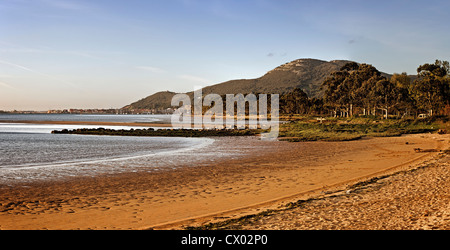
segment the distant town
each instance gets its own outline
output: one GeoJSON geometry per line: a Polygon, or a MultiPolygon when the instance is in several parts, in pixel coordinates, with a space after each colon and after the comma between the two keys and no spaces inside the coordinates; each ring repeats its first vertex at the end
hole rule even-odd
{"type": "Polygon", "coordinates": [[[27,111],[19,110],[8,111],[0,110],[0,113],[21,114],[115,114],[119,115],[126,114],[171,114],[175,111],[171,107],[166,109],[69,109],[40,111],[27,111]]]}

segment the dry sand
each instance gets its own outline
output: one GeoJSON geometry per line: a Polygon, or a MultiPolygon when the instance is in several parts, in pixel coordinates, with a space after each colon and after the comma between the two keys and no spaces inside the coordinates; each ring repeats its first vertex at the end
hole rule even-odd
{"type": "MultiPolygon", "coordinates": [[[[299,143],[250,141],[255,148],[261,147],[261,151],[235,159],[230,159],[172,170],[152,173],[132,173],[91,178],[75,178],[64,181],[42,182],[22,187],[0,186],[0,229],[169,229],[208,223],[260,212],[268,208],[277,209],[284,204],[302,199],[323,196],[324,192],[339,192],[343,187],[374,177],[408,169],[424,162],[436,162],[438,173],[425,173],[421,180],[426,186],[426,181],[437,182],[436,177],[442,175],[439,184],[448,179],[448,160],[439,151],[449,147],[449,135],[422,134],[388,138],[375,138],[346,142],[305,142],[299,143]],[[413,148],[434,149],[418,153],[413,148]]],[[[359,213],[366,220],[346,219],[355,228],[364,228],[365,221],[376,220],[380,217],[392,215],[380,209],[364,210],[361,204],[377,204],[379,197],[389,197],[401,187],[391,186],[389,190],[373,189],[373,195],[361,200],[357,194],[352,192],[338,198],[343,200],[342,206],[319,205],[308,210],[280,210],[277,215],[263,218],[268,220],[248,226],[253,229],[258,228],[288,229],[299,228],[292,225],[298,219],[299,223],[311,228],[353,228],[348,225],[337,223],[347,217],[346,212],[340,212],[341,217],[336,216],[331,227],[326,217],[314,217],[322,219],[307,219],[310,214],[327,214],[329,209],[334,209],[339,214],[340,208],[351,207],[355,204],[367,213],[359,213]]],[[[448,216],[448,186],[435,185],[430,195],[435,203],[447,202],[446,210],[430,211],[432,216],[448,216]]],[[[407,217],[409,198],[416,190],[407,188],[397,203],[383,203],[379,206],[400,204],[406,208],[399,213],[407,217]]],[[[409,228],[432,224],[433,220],[422,222],[418,219],[408,224],[409,228]]],[[[249,139],[239,137],[236,147],[242,142],[249,139]]],[[[403,175],[394,175],[401,182],[403,175]]],[[[336,201],[320,199],[331,204],[336,201]]],[[[374,225],[366,228],[375,229],[380,227],[374,225]]],[[[425,194],[428,190],[418,187],[425,194]]],[[[355,211],[353,218],[359,215],[355,211]]],[[[419,216],[419,212],[411,217],[419,216]]]]}
{"type": "Polygon", "coordinates": [[[289,206],[284,206],[274,210],[267,211],[251,218],[243,218],[222,224],[216,229],[277,230],[373,230],[450,230],[450,154],[443,154],[438,157],[424,162],[413,169],[379,177],[367,182],[362,182],[358,185],[348,186],[327,192],[311,199],[300,200],[289,206]]]}

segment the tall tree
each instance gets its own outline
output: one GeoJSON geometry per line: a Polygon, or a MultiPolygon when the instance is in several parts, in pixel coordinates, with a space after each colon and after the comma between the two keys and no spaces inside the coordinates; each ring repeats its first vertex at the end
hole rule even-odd
{"type": "Polygon", "coordinates": [[[397,89],[396,96],[395,95],[396,100],[395,109],[396,107],[397,111],[404,110],[406,115],[408,115],[409,114],[411,110],[415,108],[413,99],[411,98],[411,94],[413,90],[412,87],[413,87],[411,79],[407,74],[408,73],[404,72],[401,74],[394,73],[394,75],[390,78],[390,82],[395,85],[397,89]]]}
{"type": "Polygon", "coordinates": [[[375,102],[376,105],[385,112],[385,118],[388,119],[389,110],[395,106],[398,102],[398,88],[390,81],[386,79],[382,79],[375,84],[374,88],[372,88],[371,92],[372,92],[371,96],[374,98],[375,102]]]}
{"type": "Polygon", "coordinates": [[[385,79],[376,68],[371,65],[363,64],[350,63],[343,66],[340,71],[334,73],[328,78],[324,82],[322,86],[324,90],[324,104],[335,109],[335,114],[337,109],[341,109],[345,110],[347,114],[352,115],[354,107],[361,107],[364,109],[375,105],[374,101],[370,97],[369,92],[375,85],[379,81],[385,79]]]}
{"type": "Polygon", "coordinates": [[[337,115],[337,111],[341,108],[341,102],[342,96],[341,89],[338,89],[339,87],[344,81],[349,74],[346,70],[337,71],[332,73],[324,82],[321,87],[323,89],[324,93],[323,99],[325,107],[333,111],[335,117],[337,115]]]}
{"type": "Polygon", "coordinates": [[[414,82],[413,91],[414,98],[416,102],[419,109],[425,110],[429,111],[430,115],[434,115],[435,111],[440,109],[444,107],[444,105],[448,104],[450,100],[450,95],[448,71],[448,61],[441,61],[437,60],[434,64],[426,64],[419,66],[417,70],[419,78],[414,82]]]}
{"type": "Polygon", "coordinates": [[[298,88],[295,88],[290,92],[280,97],[280,106],[282,110],[282,112],[290,114],[304,114],[308,113],[309,109],[309,100],[307,94],[302,90],[298,88]]]}

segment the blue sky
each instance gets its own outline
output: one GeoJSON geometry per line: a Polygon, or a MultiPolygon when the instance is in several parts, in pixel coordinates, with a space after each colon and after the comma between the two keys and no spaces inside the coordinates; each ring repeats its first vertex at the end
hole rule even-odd
{"type": "Polygon", "coordinates": [[[406,72],[413,74],[419,65],[439,59],[450,60],[449,1],[379,1],[353,0],[343,1],[233,0],[23,0],[0,0],[0,110],[40,110],[70,108],[118,108],[158,91],[169,90],[179,92],[192,91],[195,85],[205,86],[233,79],[255,78],[284,63],[301,58],[315,58],[325,60],[345,59],[368,63],[387,73],[406,72]]]}

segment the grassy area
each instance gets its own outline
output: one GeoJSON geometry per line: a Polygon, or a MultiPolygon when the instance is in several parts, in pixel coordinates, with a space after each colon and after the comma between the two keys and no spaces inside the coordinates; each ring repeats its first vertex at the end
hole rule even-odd
{"type": "Polygon", "coordinates": [[[355,140],[364,137],[378,137],[399,136],[403,134],[408,134],[434,132],[449,125],[447,119],[435,119],[409,120],[404,119],[400,120],[382,120],[371,118],[329,118],[321,122],[307,117],[295,121],[291,121],[280,126],[280,139],[293,142],[300,141],[315,141],[319,140],[330,141],[342,141],[355,140]]]}
{"type": "MultiPolygon", "coordinates": [[[[406,119],[398,120],[391,119],[387,120],[382,120],[374,118],[328,118],[322,122],[312,117],[299,117],[290,117],[290,121],[280,125],[280,129],[279,134],[280,140],[295,142],[302,141],[343,141],[356,140],[365,137],[378,137],[399,136],[403,134],[408,134],[434,132],[440,129],[450,132],[450,125],[449,118],[435,118],[415,120],[406,119]]],[[[211,130],[204,129],[200,130],[186,129],[163,129],[155,130],[151,128],[147,129],[114,130],[110,129],[97,128],[99,129],[84,129],[53,131],[54,134],[74,134],[97,135],[138,136],[158,136],[181,137],[199,137],[222,136],[246,136],[255,135],[268,131],[262,130],[239,130],[235,129],[211,130]]]]}

